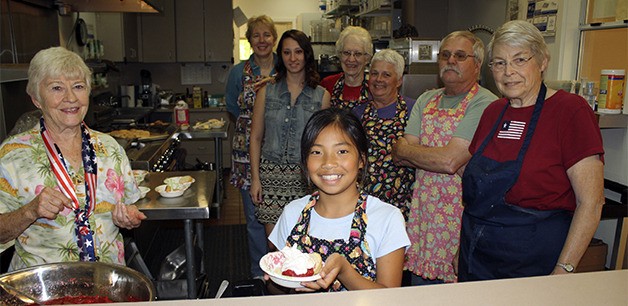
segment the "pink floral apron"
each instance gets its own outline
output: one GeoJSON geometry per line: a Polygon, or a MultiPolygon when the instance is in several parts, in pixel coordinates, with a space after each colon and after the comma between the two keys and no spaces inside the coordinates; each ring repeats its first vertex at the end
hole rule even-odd
{"type": "MultiPolygon", "coordinates": [[[[406,255],[405,268],[417,275],[430,280],[439,279],[449,283],[456,282],[456,276],[453,270],[452,261],[459,245],[460,225],[461,216],[463,211],[461,178],[457,175],[442,174],[418,169],[416,175],[416,181],[413,187],[413,194],[406,228],[412,244],[406,255]]],[[[443,94],[439,93],[430,100],[423,111],[421,131],[432,131],[420,133],[420,144],[429,147],[441,147],[447,145],[456,130],[459,123],[463,118],[470,100],[477,94],[479,88],[476,83],[457,107],[450,109],[438,108],[443,94]]]]}
{"type": "Polygon", "coordinates": [[[269,81],[273,79],[273,77],[258,75],[254,75],[249,61],[246,61],[243,69],[243,90],[238,99],[238,104],[240,108],[240,114],[236,121],[234,135],[232,143],[232,156],[231,175],[230,182],[236,187],[242,189],[249,189],[251,180],[250,161],[249,150],[252,113],[257,91],[269,81]]]}

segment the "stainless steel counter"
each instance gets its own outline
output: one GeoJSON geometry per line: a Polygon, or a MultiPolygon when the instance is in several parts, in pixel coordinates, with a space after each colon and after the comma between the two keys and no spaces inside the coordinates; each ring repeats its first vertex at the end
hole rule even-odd
{"type": "MultiPolygon", "coordinates": [[[[205,253],[203,242],[203,227],[202,223],[196,221],[200,219],[209,219],[210,213],[210,202],[213,196],[216,183],[216,173],[212,171],[185,171],[183,172],[150,172],[145,179],[140,185],[151,188],[145,198],[139,200],[136,204],[139,209],[147,216],[147,220],[183,220],[184,224],[184,230],[186,261],[186,265],[187,271],[199,271],[204,272],[204,264],[202,260],[200,268],[196,266],[194,251],[194,233],[196,230],[196,241],[198,246],[205,253]],[[165,178],[176,176],[183,176],[188,174],[196,180],[180,197],[170,198],[162,197],[159,193],[154,190],[156,186],[162,185],[165,178]]],[[[196,273],[186,273],[187,277],[187,295],[189,299],[193,299],[197,298],[197,290],[195,277],[196,273]]]]}
{"type": "Polygon", "coordinates": [[[215,141],[214,152],[216,167],[216,173],[220,174],[215,179],[215,197],[216,201],[211,205],[217,209],[217,216],[220,217],[220,209],[224,195],[224,184],[222,175],[223,171],[223,139],[228,138],[229,122],[227,121],[223,127],[210,129],[196,129],[190,128],[187,130],[177,130],[172,136],[172,138],[177,138],[181,141],[188,139],[212,139],[215,141]]]}
{"type": "Polygon", "coordinates": [[[139,200],[136,204],[139,209],[146,215],[149,220],[174,220],[197,219],[208,219],[211,200],[213,196],[216,179],[216,173],[213,171],[185,171],[183,172],[149,172],[144,181],[141,185],[151,188],[145,198],[139,200]],[[182,196],[174,198],[165,198],[153,189],[162,184],[165,178],[176,176],[189,175],[196,180],[182,196]]]}

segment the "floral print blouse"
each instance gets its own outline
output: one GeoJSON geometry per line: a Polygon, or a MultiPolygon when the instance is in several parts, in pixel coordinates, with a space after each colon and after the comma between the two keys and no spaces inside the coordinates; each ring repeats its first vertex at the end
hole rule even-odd
{"type": "MultiPolygon", "coordinates": [[[[89,220],[94,233],[95,253],[99,261],[124,265],[124,243],[118,227],[113,224],[111,212],[116,204],[133,204],[140,198],[140,192],[134,179],[128,159],[122,147],[109,135],[90,129],[98,164],[96,199],[96,206],[89,220]]],[[[33,200],[45,186],[59,190],[48,159],[40,133],[39,123],[29,131],[9,137],[0,146],[0,213],[7,213],[18,209],[33,200]]],[[[74,228],[74,212],[66,207],[54,220],[39,218],[14,240],[15,252],[9,269],[14,270],[46,263],[70,261],[78,261],[78,252],[74,228]]],[[[69,173],[82,206],[86,203],[83,188],[84,169],[75,169],[70,166],[69,173]]],[[[0,245],[0,251],[4,251],[8,244],[0,245]]]]}

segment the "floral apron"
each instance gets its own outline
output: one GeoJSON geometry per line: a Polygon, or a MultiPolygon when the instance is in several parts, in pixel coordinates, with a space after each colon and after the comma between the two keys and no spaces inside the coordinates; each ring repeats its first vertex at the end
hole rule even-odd
{"type": "MultiPolygon", "coordinates": [[[[463,207],[461,203],[462,199],[462,189],[461,178],[457,175],[438,173],[418,169],[416,175],[416,182],[413,188],[412,200],[407,225],[407,232],[412,244],[406,255],[405,268],[417,275],[430,280],[440,279],[446,282],[456,282],[456,276],[453,270],[452,261],[457,251],[459,244],[460,223],[463,207]]],[[[456,108],[448,109],[439,108],[443,93],[436,94],[427,104],[423,112],[421,127],[420,144],[427,147],[443,147],[449,142],[464,116],[470,100],[477,94],[479,88],[476,83],[456,108]]]]}
{"type": "Polygon", "coordinates": [[[344,72],[334,85],[331,95],[331,107],[350,110],[357,106],[367,102],[368,100],[368,74],[365,72],[361,88],[359,99],[354,101],[344,100],[343,98],[344,78],[344,72]]]}
{"type": "Polygon", "coordinates": [[[405,129],[409,115],[406,103],[398,94],[396,105],[396,112],[395,117],[386,119],[378,117],[377,110],[372,103],[368,103],[364,112],[362,120],[369,141],[368,156],[368,170],[369,176],[364,187],[365,192],[399,208],[405,217],[407,217],[408,206],[410,202],[412,194],[411,186],[414,181],[414,169],[407,167],[400,167],[395,165],[390,154],[394,142],[404,135],[405,129]]]}
{"type": "Polygon", "coordinates": [[[232,143],[232,154],[231,175],[230,182],[236,187],[242,189],[249,189],[251,180],[250,161],[249,150],[252,113],[257,91],[269,81],[273,79],[272,77],[258,75],[254,75],[250,62],[246,60],[243,70],[243,90],[238,99],[238,104],[240,108],[240,114],[236,121],[234,135],[232,143]]]}
{"type": "MultiPolygon", "coordinates": [[[[315,192],[311,197],[309,202],[302,211],[302,215],[293,229],[287,239],[287,246],[297,245],[299,250],[309,253],[317,252],[321,255],[323,262],[333,253],[338,253],[344,256],[358,273],[367,279],[373,281],[376,279],[376,266],[372,258],[371,251],[365,238],[368,220],[366,212],[367,194],[361,194],[357,202],[351,228],[350,236],[348,240],[343,239],[327,240],[317,238],[309,235],[309,225],[312,208],[315,206],[318,199],[318,192],[315,192]]],[[[331,286],[328,291],[340,291],[346,289],[341,283],[340,286],[331,286]]]]}

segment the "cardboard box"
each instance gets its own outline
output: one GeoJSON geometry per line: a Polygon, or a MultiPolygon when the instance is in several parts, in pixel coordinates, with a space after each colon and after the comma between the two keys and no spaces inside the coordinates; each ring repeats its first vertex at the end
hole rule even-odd
{"type": "Polygon", "coordinates": [[[575,273],[584,272],[603,271],[606,269],[605,266],[606,258],[608,250],[608,245],[599,239],[593,238],[577,267],[575,273]]]}

